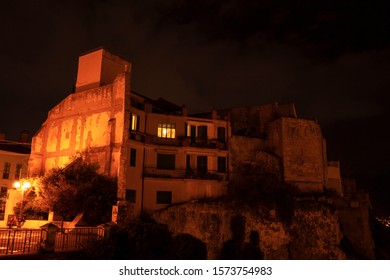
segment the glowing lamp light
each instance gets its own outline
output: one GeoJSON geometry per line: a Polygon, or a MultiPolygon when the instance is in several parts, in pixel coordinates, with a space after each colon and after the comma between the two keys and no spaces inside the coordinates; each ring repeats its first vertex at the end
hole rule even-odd
{"type": "Polygon", "coordinates": [[[22,185],[21,183],[17,181],[17,182],[14,183],[14,187],[17,189],[21,189],[23,191],[31,187],[31,186],[30,182],[24,182],[22,185]]]}
{"type": "Polygon", "coordinates": [[[20,209],[18,223],[17,225],[19,229],[22,225],[21,223],[23,219],[23,210],[24,192],[25,190],[31,187],[31,183],[27,181],[23,182],[22,184],[18,181],[17,181],[13,184],[16,189],[21,190],[22,196],[20,205],[20,209]]]}
{"type": "Polygon", "coordinates": [[[163,128],[162,132],[163,136],[166,136],[167,134],[167,129],[165,128],[163,128]]]}

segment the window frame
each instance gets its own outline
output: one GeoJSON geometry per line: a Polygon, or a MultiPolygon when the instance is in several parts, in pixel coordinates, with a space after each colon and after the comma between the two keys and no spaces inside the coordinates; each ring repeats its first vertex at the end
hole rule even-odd
{"type": "Polygon", "coordinates": [[[217,169],[218,173],[226,173],[227,171],[227,160],[226,156],[218,156],[217,159],[217,169]],[[223,166],[222,164],[221,160],[222,162],[223,160],[223,166]]]}
{"type": "Polygon", "coordinates": [[[17,163],[15,167],[15,180],[19,180],[21,177],[21,176],[23,165],[19,163],[17,163]]]}
{"type": "Polygon", "coordinates": [[[9,179],[10,171],[11,167],[11,163],[7,162],[4,162],[3,176],[1,177],[4,179],[9,179]]]}
{"type": "Polygon", "coordinates": [[[130,124],[130,130],[133,131],[139,131],[140,123],[140,118],[137,114],[133,114],[132,112],[130,119],[131,123],[130,124]]]}
{"type": "Polygon", "coordinates": [[[176,123],[161,122],[163,123],[158,123],[157,130],[157,137],[161,138],[174,139],[176,138],[176,123]]]}
{"type": "Polygon", "coordinates": [[[197,171],[200,173],[207,173],[208,171],[208,156],[202,155],[198,155],[197,158],[197,171]]]}
{"type": "Polygon", "coordinates": [[[134,148],[130,148],[130,166],[132,167],[136,167],[136,154],[137,150],[134,148]]]}
{"type": "Polygon", "coordinates": [[[126,202],[132,203],[136,203],[136,190],[134,189],[126,189],[125,194],[125,198],[126,202]]]}

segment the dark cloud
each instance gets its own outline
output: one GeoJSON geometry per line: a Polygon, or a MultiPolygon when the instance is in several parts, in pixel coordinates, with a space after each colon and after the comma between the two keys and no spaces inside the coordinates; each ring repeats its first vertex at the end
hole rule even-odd
{"type": "Polygon", "coordinates": [[[3,38],[0,51],[2,97],[1,102],[0,129],[15,138],[19,130],[28,129],[35,132],[46,118],[47,111],[70,93],[75,81],[79,54],[103,45],[112,52],[128,59],[133,63],[133,89],[153,98],[162,96],[179,104],[185,104],[195,111],[209,110],[214,107],[226,107],[274,102],[295,102],[301,115],[315,117],[324,122],[362,117],[388,113],[389,68],[390,18],[390,4],[385,0],[369,1],[337,0],[319,1],[264,1],[215,0],[183,1],[174,0],[154,1],[95,1],[9,1],[0,3],[0,26],[3,38]]]}

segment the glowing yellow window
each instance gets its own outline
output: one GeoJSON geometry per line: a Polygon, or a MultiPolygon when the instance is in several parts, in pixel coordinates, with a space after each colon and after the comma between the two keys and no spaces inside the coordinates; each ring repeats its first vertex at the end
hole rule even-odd
{"type": "Polygon", "coordinates": [[[131,117],[131,130],[134,131],[138,131],[139,129],[139,124],[140,120],[139,116],[135,115],[136,114],[132,114],[131,117]]]}
{"type": "Polygon", "coordinates": [[[157,136],[163,138],[175,138],[175,124],[173,123],[159,123],[158,126],[157,136]]]}

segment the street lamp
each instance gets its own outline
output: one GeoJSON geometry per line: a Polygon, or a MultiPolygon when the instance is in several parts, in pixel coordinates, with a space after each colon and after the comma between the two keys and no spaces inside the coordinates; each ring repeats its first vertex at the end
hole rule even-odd
{"type": "Polygon", "coordinates": [[[18,227],[20,227],[23,219],[23,208],[24,194],[25,190],[26,190],[31,187],[31,186],[30,182],[26,181],[22,183],[18,181],[17,180],[14,184],[14,186],[16,189],[21,191],[22,195],[21,203],[20,208],[18,223],[18,227]]]}

